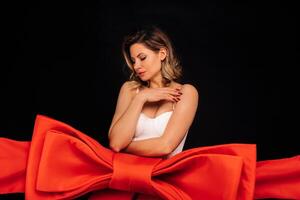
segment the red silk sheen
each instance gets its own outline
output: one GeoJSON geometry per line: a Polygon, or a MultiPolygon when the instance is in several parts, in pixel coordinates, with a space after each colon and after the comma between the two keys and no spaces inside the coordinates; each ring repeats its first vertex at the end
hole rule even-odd
{"type": "Polygon", "coordinates": [[[83,133],[64,123],[39,114],[36,119],[31,142],[23,142],[0,138],[0,194],[10,193],[25,192],[25,198],[29,200],[42,199],[73,199],[92,191],[90,198],[92,200],[104,199],[109,200],[130,200],[136,193],[140,194],[138,200],[146,199],[151,197],[156,199],[185,200],[203,199],[218,200],[247,200],[269,198],[300,199],[300,156],[283,159],[256,162],[256,148],[254,144],[228,144],[197,148],[186,150],[168,159],[144,157],[125,153],[116,153],[102,146],[96,141],[83,133]]]}
{"type": "Polygon", "coordinates": [[[151,194],[149,195],[155,194],[152,185],[152,177],[153,167],[163,159],[149,158],[145,158],[141,161],[139,157],[129,154],[119,153],[114,155],[114,159],[113,164],[114,167],[113,172],[109,186],[112,189],[127,191],[144,193],[145,194],[151,194]]]}
{"type": "Polygon", "coordinates": [[[296,157],[280,159],[276,160],[271,160],[261,161],[257,163],[256,182],[256,188],[255,194],[256,198],[263,198],[266,196],[272,196],[272,198],[285,199],[300,199],[300,156],[296,156],[296,157]],[[275,188],[271,191],[270,188],[275,188]]]}
{"type": "Polygon", "coordinates": [[[25,182],[26,168],[28,153],[30,146],[30,142],[21,142],[8,139],[4,138],[0,138],[0,194],[5,193],[24,192],[25,182]]]}

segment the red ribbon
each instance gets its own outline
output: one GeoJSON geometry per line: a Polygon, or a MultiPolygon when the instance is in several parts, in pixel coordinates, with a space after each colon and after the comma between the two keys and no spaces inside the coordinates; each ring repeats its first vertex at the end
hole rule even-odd
{"type": "Polygon", "coordinates": [[[202,147],[186,150],[168,159],[143,157],[124,153],[116,153],[102,146],[98,142],[81,132],[66,124],[39,114],[36,118],[32,142],[23,142],[15,141],[0,137],[0,193],[6,193],[25,192],[27,200],[36,199],[73,199],[89,192],[93,192],[90,199],[124,200],[131,199],[136,192],[141,194],[140,199],[152,197],[157,199],[184,200],[204,199],[215,200],[251,200],[255,198],[277,198],[300,199],[300,157],[296,156],[291,158],[265,161],[256,163],[256,150],[254,144],[230,144],[202,147]]]}

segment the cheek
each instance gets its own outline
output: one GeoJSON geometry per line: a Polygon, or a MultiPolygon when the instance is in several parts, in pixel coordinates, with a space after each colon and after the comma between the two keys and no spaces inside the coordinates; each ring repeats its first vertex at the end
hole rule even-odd
{"type": "Polygon", "coordinates": [[[159,59],[155,57],[150,57],[152,58],[149,58],[145,64],[147,64],[145,65],[151,69],[151,70],[156,71],[160,69],[161,68],[161,64],[160,59],[159,59]]]}

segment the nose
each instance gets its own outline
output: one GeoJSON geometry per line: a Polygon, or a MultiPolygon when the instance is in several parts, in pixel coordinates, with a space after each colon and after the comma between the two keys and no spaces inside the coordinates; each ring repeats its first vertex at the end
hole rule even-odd
{"type": "Polygon", "coordinates": [[[133,65],[134,70],[137,71],[140,67],[141,69],[141,66],[139,62],[140,61],[136,61],[133,65]]]}

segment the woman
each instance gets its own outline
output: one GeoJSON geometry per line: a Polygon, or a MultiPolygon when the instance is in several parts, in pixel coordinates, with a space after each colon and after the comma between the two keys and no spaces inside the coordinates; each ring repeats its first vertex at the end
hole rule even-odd
{"type": "Polygon", "coordinates": [[[131,72],[130,80],[124,83],[120,90],[116,108],[109,131],[110,148],[117,152],[122,151],[142,156],[157,157],[169,157],[181,152],[189,129],[193,121],[197,109],[198,101],[198,93],[196,88],[190,84],[181,84],[177,81],[181,75],[181,67],[175,53],[171,42],[169,38],[163,31],[156,27],[152,26],[138,31],[126,37],[123,43],[123,54],[131,72]]]}
{"type": "Polygon", "coordinates": [[[178,80],[181,74],[181,69],[169,39],[161,30],[155,27],[151,27],[139,31],[125,38],[123,45],[123,51],[125,59],[132,73],[129,80],[122,85],[119,95],[116,108],[109,131],[110,149],[104,147],[96,141],[78,130],[64,123],[46,116],[37,115],[35,122],[32,141],[22,142],[0,137],[0,194],[15,193],[25,193],[25,199],[74,199],[92,191],[91,200],[112,199],[124,200],[137,199],[141,200],[158,199],[178,200],[176,199],[246,200],[272,198],[285,199],[300,199],[300,156],[283,159],[256,162],[256,149],[254,144],[225,144],[191,149],[181,152],[189,129],[193,121],[198,105],[198,93],[194,86],[187,84],[179,84],[178,80]]]}

